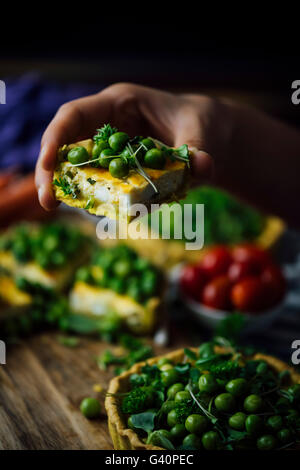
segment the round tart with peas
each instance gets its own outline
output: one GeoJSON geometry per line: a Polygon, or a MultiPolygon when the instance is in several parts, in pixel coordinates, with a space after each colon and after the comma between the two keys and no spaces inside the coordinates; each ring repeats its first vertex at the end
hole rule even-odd
{"type": "Polygon", "coordinates": [[[53,185],[55,193],[57,199],[71,206],[88,210],[92,214],[105,216],[115,219],[121,214],[129,220],[133,219],[135,214],[127,214],[131,206],[136,203],[148,204],[171,201],[184,195],[188,182],[188,174],[190,151],[186,144],[176,148],[170,147],[153,138],[140,136],[130,137],[127,133],[120,131],[109,124],[105,124],[102,128],[98,129],[93,138],[71,144],[65,145],[58,150],[56,170],[54,174],[53,185]]]}
{"type": "Polygon", "coordinates": [[[202,344],[198,349],[186,349],[176,351],[165,356],[151,359],[145,363],[136,364],[132,369],[111,380],[106,401],[106,407],[108,415],[109,429],[116,449],[214,450],[269,450],[297,448],[300,430],[300,375],[279,359],[262,354],[246,355],[225,344],[225,348],[218,346],[215,342],[202,344]]]}

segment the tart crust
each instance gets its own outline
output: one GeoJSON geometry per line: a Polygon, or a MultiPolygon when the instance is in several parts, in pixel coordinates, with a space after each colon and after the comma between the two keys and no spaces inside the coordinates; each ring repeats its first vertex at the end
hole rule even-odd
{"type": "MultiPolygon", "coordinates": [[[[166,450],[159,447],[144,443],[134,431],[126,427],[118,402],[114,396],[107,396],[105,402],[105,406],[107,413],[109,430],[115,450],[166,450]]],[[[140,373],[141,369],[146,363],[152,365],[157,363],[160,358],[167,358],[171,360],[175,363],[182,361],[184,357],[184,350],[180,349],[165,355],[159,356],[134,365],[132,368],[111,380],[108,390],[109,395],[128,391],[129,379],[130,375],[134,373],[140,373]]],[[[291,373],[291,379],[293,383],[300,383],[300,374],[296,373],[294,369],[284,362],[272,356],[257,353],[250,359],[259,360],[263,360],[269,364],[274,369],[278,372],[288,369],[291,373]]]]}

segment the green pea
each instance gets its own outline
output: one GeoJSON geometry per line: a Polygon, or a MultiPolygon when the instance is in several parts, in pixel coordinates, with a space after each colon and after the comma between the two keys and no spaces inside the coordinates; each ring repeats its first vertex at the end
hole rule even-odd
{"type": "Polygon", "coordinates": [[[281,442],[284,444],[285,444],[292,441],[292,435],[291,431],[287,428],[285,428],[278,431],[277,436],[280,442],[281,442]]]}
{"type": "Polygon", "coordinates": [[[180,391],[182,391],[184,387],[182,383],[175,383],[167,390],[167,394],[168,398],[172,400],[174,399],[176,394],[180,391]]]}
{"type": "Polygon", "coordinates": [[[275,437],[271,435],[263,435],[257,439],[257,448],[260,450],[271,450],[275,448],[277,442],[275,437]]]}
{"type": "Polygon", "coordinates": [[[138,258],[134,264],[134,266],[135,270],[140,271],[144,271],[148,268],[149,268],[150,263],[147,259],[143,258],[138,258]]]}
{"type": "Polygon", "coordinates": [[[183,446],[186,448],[193,450],[198,450],[202,448],[201,440],[196,434],[190,433],[192,434],[188,434],[183,440],[183,446]]]}
{"type": "Polygon", "coordinates": [[[214,403],[218,411],[227,412],[232,411],[235,405],[235,400],[233,396],[229,393],[222,393],[215,398],[214,403]]]}
{"type": "Polygon", "coordinates": [[[218,434],[214,431],[207,431],[202,437],[202,443],[203,447],[207,450],[216,450],[218,447],[219,442],[219,438],[218,434]]]}
{"type": "Polygon", "coordinates": [[[250,394],[252,395],[247,396],[244,401],[244,409],[249,413],[255,413],[261,410],[263,406],[263,401],[261,397],[255,394],[250,394]]]}
{"type": "Polygon", "coordinates": [[[173,368],[172,369],[166,370],[161,372],[161,380],[163,384],[164,385],[168,387],[168,386],[172,385],[178,381],[179,377],[179,375],[177,371],[173,368]]]}
{"type": "Polygon", "coordinates": [[[128,286],[126,291],[127,295],[133,299],[138,303],[140,303],[142,299],[142,297],[139,286],[134,284],[132,284],[128,286]]]}
{"type": "Polygon", "coordinates": [[[184,391],[178,391],[175,396],[175,402],[182,402],[187,400],[191,398],[190,392],[182,390],[184,391]]]}
{"type": "Polygon", "coordinates": [[[164,402],[161,408],[161,410],[163,414],[167,414],[172,410],[175,408],[175,401],[173,400],[169,400],[165,402],[164,402]]]}
{"type": "Polygon", "coordinates": [[[245,379],[241,378],[237,378],[230,381],[226,384],[226,391],[237,397],[243,395],[247,388],[247,383],[245,379]]]}
{"type": "Polygon", "coordinates": [[[108,143],[102,140],[100,140],[100,141],[94,144],[92,151],[92,156],[94,159],[100,156],[101,151],[108,148],[108,143]]]}
{"type": "Polygon", "coordinates": [[[246,419],[245,423],[246,429],[249,434],[258,434],[261,430],[263,427],[263,422],[262,418],[256,415],[252,414],[251,413],[246,419]]]}
{"type": "Polygon", "coordinates": [[[173,409],[168,413],[167,418],[167,422],[169,426],[170,427],[171,427],[175,426],[178,422],[177,414],[175,409],[173,409]]]}
{"type": "Polygon", "coordinates": [[[148,150],[149,150],[156,147],[155,144],[152,139],[148,138],[145,138],[141,140],[141,144],[143,144],[147,149],[148,150]]]}
{"type": "Polygon", "coordinates": [[[242,412],[237,412],[229,418],[228,422],[230,427],[236,430],[242,431],[243,429],[244,431],[246,416],[246,414],[242,412]]]}
{"type": "Polygon", "coordinates": [[[129,135],[124,132],[116,132],[110,136],[108,142],[111,148],[116,152],[121,152],[127,143],[129,139],[129,135]]]}
{"type": "Polygon", "coordinates": [[[156,148],[154,148],[147,151],[144,157],[144,163],[146,167],[156,169],[161,169],[164,167],[166,160],[164,153],[160,150],[156,148]]]}
{"type": "Polygon", "coordinates": [[[85,267],[80,267],[82,268],[79,268],[76,274],[76,279],[85,283],[89,283],[91,279],[91,274],[89,268],[85,267]]]}
{"type": "Polygon", "coordinates": [[[184,424],[176,423],[170,430],[171,440],[175,442],[178,442],[182,440],[186,434],[186,430],[184,424]]]}
{"type": "Polygon", "coordinates": [[[101,412],[101,406],[98,400],[94,398],[86,398],[84,399],[83,399],[80,405],[80,409],[82,413],[86,418],[91,419],[99,417],[99,416],[101,412]]]}
{"type": "Polygon", "coordinates": [[[164,371],[168,370],[173,369],[173,365],[169,363],[167,363],[162,365],[158,368],[162,371],[164,371]]]}
{"type": "Polygon", "coordinates": [[[89,156],[88,152],[85,147],[79,146],[72,149],[68,152],[68,160],[72,165],[83,163],[89,160],[89,156]]]}
{"type": "Polygon", "coordinates": [[[103,168],[109,168],[110,163],[114,158],[112,157],[115,157],[115,153],[112,149],[108,148],[105,149],[100,152],[99,163],[103,168]]]}
{"type": "Polygon", "coordinates": [[[267,420],[267,427],[272,431],[278,432],[283,426],[283,420],[281,416],[279,415],[273,415],[275,416],[270,416],[267,420]]]}
{"type": "Polygon", "coordinates": [[[154,295],[157,289],[157,283],[158,281],[157,276],[155,271],[148,270],[144,271],[144,272],[142,276],[141,283],[141,288],[144,294],[148,296],[154,295]]]}
{"type": "Polygon", "coordinates": [[[115,275],[121,278],[124,278],[130,275],[131,271],[131,264],[129,260],[123,259],[120,260],[115,262],[114,266],[113,267],[113,271],[115,275]]]}
{"type": "Polygon", "coordinates": [[[200,376],[198,384],[199,385],[199,389],[201,392],[205,392],[211,394],[212,394],[217,390],[218,386],[218,385],[213,375],[209,374],[204,374],[200,376]]]}
{"type": "Polygon", "coordinates": [[[127,176],[129,171],[129,169],[128,165],[125,161],[120,158],[114,158],[109,164],[109,171],[112,176],[116,178],[122,178],[127,176]]]}
{"type": "Polygon", "coordinates": [[[208,421],[206,417],[198,414],[193,414],[188,416],[185,422],[185,426],[188,432],[192,434],[200,434],[200,435],[204,432],[208,425],[208,421]]]}
{"type": "Polygon", "coordinates": [[[157,363],[158,368],[159,367],[167,364],[171,364],[172,363],[170,359],[163,357],[159,359],[157,363]]]}

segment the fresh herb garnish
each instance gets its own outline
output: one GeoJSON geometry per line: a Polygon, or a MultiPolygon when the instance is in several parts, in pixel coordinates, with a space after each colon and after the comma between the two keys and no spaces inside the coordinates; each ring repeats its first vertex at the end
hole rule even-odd
{"type": "Polygon", "coordinates": [[[71,195],[73,199],[76,199],[80,193],[80,191],[77,185],[74,185],[68,182],[66,178],[62,177],[59,178],[54,180],[53,184],[58,187],[60,187],[63,192],[65,196],[67,196],[71,195]]]}
{"type": "Polygon", "coordinates": [[[91,178],[88,178],[87,181],[92,185],[94,185],[96,182],[97,181],[91,178]]]}
{"type": "Polygon", "coordinates": [[[93,138],[94,142],[97,143],[100,141],[108,141],[109,137],[113,134],[117,132],[118,129],[116,127],[112,127],[108,122],[108,124],[104,124],[102,128],[95,130],[98,132],[97,133],[93,138]]]}

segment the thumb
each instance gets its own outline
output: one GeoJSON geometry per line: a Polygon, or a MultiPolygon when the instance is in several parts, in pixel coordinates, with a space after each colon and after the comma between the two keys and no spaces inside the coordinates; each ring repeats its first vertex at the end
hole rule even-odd
{"type": "Polygon", "coordinates": [[[203,183],[203,181],[208,181],[212,179],[213,171],[213,160],[210,154],[206,151],[206,147],[207,148],[203,131],[199,128],[196,132],[193,132],[193,129],[189,126],[188,130],[183,128],[175,135],[175,147],[178,147],[184,144],[187,144],[191,155],[190,161],[191,165],[191,173],[193,178],[200,183],[203,183]]]}

